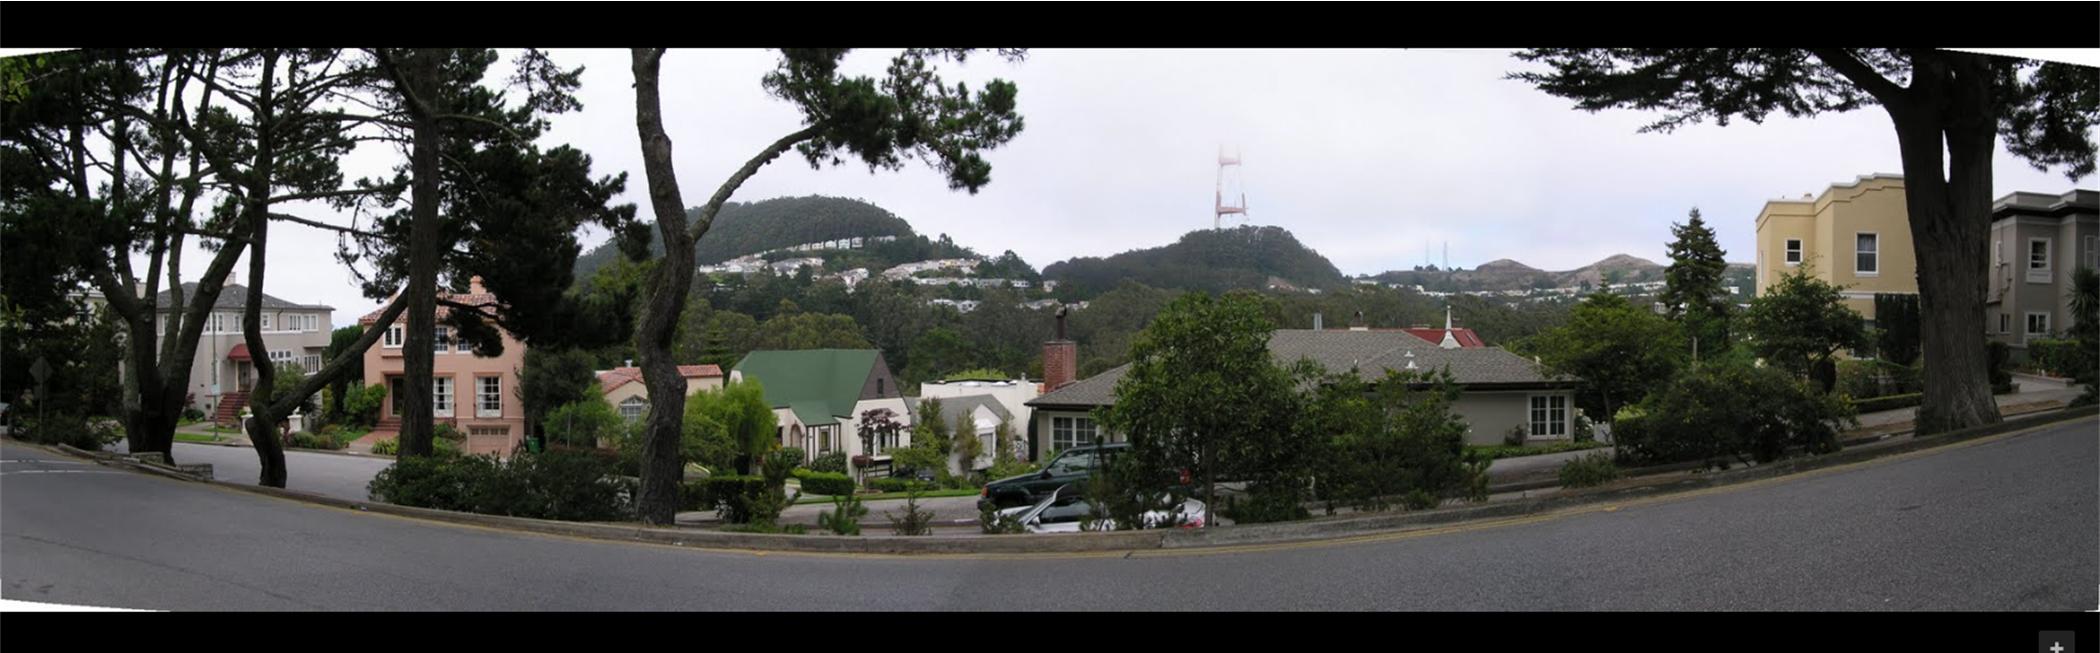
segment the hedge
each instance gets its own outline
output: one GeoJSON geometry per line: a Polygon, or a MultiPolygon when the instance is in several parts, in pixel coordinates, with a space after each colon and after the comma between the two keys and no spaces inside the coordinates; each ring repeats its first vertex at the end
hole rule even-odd
{"type": "Polygon", "coordinates": [[[778,485],[759,475],[722,475],[710,477],[699,482],[700,488],[696,497],[699,509],[712,506],[724,521],[736,524],[773,522],[785,506],[785,500],[778,485]]]}
{"type": "Polygon", "coordinates": [[[806,493],[832,496],[852,494],[855,490],[855,483],[850,477],[842,473],[822,472],[811,472],[801,476],[801,488],[806,493]]]}
{"type": "Polygon", "coordinates": [[[613,521],[627,516],[631,508],[628,502],[635,488],[615,475],[614,465],[606,457],[572,452],[549,452],[541,454],[521,453],[506,461],[490,456],[419,456],[400,459],[379,473],[367,486],[373,498],[400,505],[519,517],[582,521],[613,521]]]}
{"type": "Polygon", "coordinates": [[[885,477],[868,480],[866,485],[870,488],[882,492],[907,492],[915,487],[922,490],[935,489],[936,484],[895,477],[885,477]]]}

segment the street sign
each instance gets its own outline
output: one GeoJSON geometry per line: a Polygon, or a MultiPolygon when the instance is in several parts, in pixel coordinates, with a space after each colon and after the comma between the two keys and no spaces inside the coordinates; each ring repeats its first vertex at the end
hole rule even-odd
{"type": "Polygon", "coordinates": [[[40,384],[44,383],[52,371],[50,366],[44,357],[40,356],[33,364],[30,371],[34,379],[40,384]]]}

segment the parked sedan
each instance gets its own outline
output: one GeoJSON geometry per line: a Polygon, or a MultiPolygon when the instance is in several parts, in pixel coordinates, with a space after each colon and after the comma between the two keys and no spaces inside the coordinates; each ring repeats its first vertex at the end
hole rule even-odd
{"type": "MultiPolygon", "coordinates": [[[[1052,533],[1081,532],[1083,523],[1091,517],[1094,508],[1089,500],[1067,492],[1067,488],[1058,488],[1050,493],[1048,497],[1032,506],[1023,506],[999,510],[999,516],[1019,522],[1026,531],[1032,533],[1052,533]]],[[[1192,498],[1186,500],[1174,510],[1155,510],[1144,514],[1144,528],[1159,528],[1172,525],[1184,528],[1199,528],[1205,525],[1208,516],[1203,502],[1192,498]]],[[[1106,520],[1101,530],[1114,530],[1117,522],[1106,520]]]]}
{"type": "Polygon", "coordinates": [[[1115,456],[1127,451],[1129,446],[1126,442],[1097,446],[1082,446],[1066,449],[1050,460],[1041,471],[992,481],[983,488],[979,505],[980,509],[1000,509],[1033,505],[1060,488],[1071,486],[1066,495],[1073,495],[1077,489],[1084,486],[1090,474],[1115,456]]]}

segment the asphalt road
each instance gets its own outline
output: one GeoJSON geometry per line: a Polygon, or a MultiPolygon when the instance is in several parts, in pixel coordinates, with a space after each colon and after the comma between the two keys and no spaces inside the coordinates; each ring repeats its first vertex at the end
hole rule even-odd
{"type": "MultiPolygon", "coordinates": [[[[367,485],[376,474],[392,464],[392,458],[353,455],[287,451],[287,489],[353,500],[368,500],[367,485]]],[[[182,464],[212,464],[214,478],[218,480],[252,484],[260,481],[260,461],[254,448],[176,442],[173,454],[175,461],[182,464]]],[[[121,451],[124,445],[120,441],[114,449],[121,451]]]]}
{"type": "Polygon", "coordinates": [[[701,551],[530,535],[337,510],[150,476],[42,462],[54,456],[9,442],[0,451],[0,596],[17,600],[180,610],[607,610],[832,609],[897,610],[1009,609],[1666,610],[2091,610],[2100,598],[2100,420],[2085,420],[2041,431],[1805,477],[1594,510],[1346,544],[1286,545],[1239,552],[1137,552],[1126,557],[924,558],[701,551]]]}

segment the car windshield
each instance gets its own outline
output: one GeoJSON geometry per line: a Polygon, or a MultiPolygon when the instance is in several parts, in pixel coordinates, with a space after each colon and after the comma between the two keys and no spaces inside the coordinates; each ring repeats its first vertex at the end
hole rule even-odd
{"type": "Polygon", "coordinates": [[[1092,451],[1072,451],[1059,456],[1049,464],[1049,471],[1055,474],[1078,472],[1083,472],[1091,469],[1095,466],[1096,454],[1092,451]]]}

